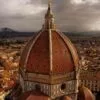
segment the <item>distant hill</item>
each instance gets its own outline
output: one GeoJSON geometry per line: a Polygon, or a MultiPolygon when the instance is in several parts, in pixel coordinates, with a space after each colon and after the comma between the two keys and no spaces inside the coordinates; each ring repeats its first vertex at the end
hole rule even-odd
{"type": "Polygon", "coordinates": [[[66,35],[73,36],[100,36],[100,31],[90,31],[88,32],[62,32],[65,33],[66,35]]]}
{"type": "Polygon", "coordinates": [[[0,38],[7,38],[20,37],[29,37],[33,35],[35,33],[33,32],[20,32],[13,30],[9,28],[4,28],[0,29],[0,38]]]}
{"type": "MultiPolygon", "coordinates": [[[[5,27],[5,28],[0,29],[0,38],[7,38],[20,37],[29,37],[33,35],[35,33],[33,32],[22,32],[16,31],[12,29],[8,28],[5,27]]],[[[98,37],[99,36],[100,38],[100,31],[93,31],[89,32],[62,32],[65,34],[70,37],[70,36],[74,37],[73,36],[75,37],[79,36],[77,37],[83,36],[87,36],[98,37]]]]}
{"type": "Polygon", "coordinates": [[[9,28],[4,27],[6,28],[2,28],[1,27],[0,32],[7,32],[5,31],[10,32],[15,32],[15,31],[9,28]]]}

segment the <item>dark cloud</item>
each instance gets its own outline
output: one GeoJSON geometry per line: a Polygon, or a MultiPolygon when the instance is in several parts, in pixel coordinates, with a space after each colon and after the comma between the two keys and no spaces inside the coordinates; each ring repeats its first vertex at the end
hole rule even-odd
{"type": "MultiPolygon", "coordinates": [[[[57,24],[57,28],[58,27],[63,31],[85,31],[96,30],[100,30],[100,0],[53,0],[53,4],[52,6],[55,17],[55,20],[57,24]]],[[[8,2],[5,0],[0,0],[0,27],[8,27],[13,28],[17,30],[21,30],[30,31],[39,30],[41,27],[43,23],[44,17],[45,11],[46,13],[47,5],[47,0],[8,0],[8,2]]]]}

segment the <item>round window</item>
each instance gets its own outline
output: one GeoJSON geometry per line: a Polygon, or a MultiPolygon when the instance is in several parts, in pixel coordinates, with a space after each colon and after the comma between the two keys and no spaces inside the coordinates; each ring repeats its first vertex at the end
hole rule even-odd
{"type": "Polygon", "coordinates": [[[35,87],[36,90],[40,91],[41,89],[40,85],[36,84],[35,87]]]}
{"type": "Polygon", "coordinates": [[[61,89],[63,92],[66,88],[66,84],[65,83],[61,85],[61,89]]]}

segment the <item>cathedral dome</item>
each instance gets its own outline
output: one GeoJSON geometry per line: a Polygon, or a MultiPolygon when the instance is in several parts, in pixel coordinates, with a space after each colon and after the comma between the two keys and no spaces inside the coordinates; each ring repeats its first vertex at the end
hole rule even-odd
{"type": "Polygon", "coordinates": [[[20,69],[21,69],[29,73],[48,74],[56,74],[69,73],[74,71],[77,66],[78,68],[79,61],[77,52],[74,46],[67,36],[60,32],[55,28],[54,19],[51,9],[50,4],[49,5],[48,10],[46,15],[45,18],[45,24],[43,26],[42,30],[33,36],[31,40],[28,43],[24,49],[24,50],[21,57],[20,64],[20,69]]]}
{"type": "Polygon", "coordinates": [[[79,90],[78,100],[95,100],[94,96],[91,91],[87,88],[83,86],[81,86],[80,85],[79,90]]]}
{"type": "MultiPolygon", "coordinates": [[[[35,94],[33,92],[26,97],[26,99],[21,98],[23,99],[20,100],[47,100],[51,98],[52,99],[61,98],[66,95],[73,95],[72,98],[74,95],[76,96],[78,88],[78,80],[77,80],[79,75],[78,71],[79,64],[79,60],[77,52],[73,44],[67,36],[57,30],[55,25],[54,22],[54,17],[51,8],[51,1],[49,0],[48,8],[47,12],[45,16],[45,22],[41,30],[33,36],[25,47],[22,53],[19,65],[19,73],[20,73],[19,77],[23,92],[28,91],[35,91],[38,89],[40,92],[39,92],[35,94]],[[44,93],[45,94],[37,94],[41,92],[44,93]],[[43,95],[46,94],[47,96],[43,95]],[[43,99],[40,98],[44,97],[43,98],[43,99]]],[[[65,97],[64,100],[72,100],[68,97],[65,97]]],[[[28,94],[27,92],[24,94],[28,94]]]]}
{"type": "Polygon", "coordinates": [[[49,74],[51,73],[56,74],[72,72],[78,65],[78,57],[77,52],[75,48],[71,42],[65,35],[61,33],[56,31],[57,30],[44,30],[40,32],[34,37],[33,35],[33,37],[26,46],[23,52],[21,57],[20,64],[21,68],[26,70],[28,72],[32,73],[49,74]]]}
{"type": "Polygon", "coordinates": [[[21,69],[23,69],[28,72],[33,73],[48,74],[52,73],[54,74],[67,73],[71,72],[77,67],[79,62],[78,57],[77,51],[76,50],[74,46],[68,38],[68,37],[54,29],[48,29],[48,26],[46,30],[46,28],[41,30],[41,31],[34,36],[33,37],[28,43],[25,48],[22,54],[20,62],[21,69]]]}

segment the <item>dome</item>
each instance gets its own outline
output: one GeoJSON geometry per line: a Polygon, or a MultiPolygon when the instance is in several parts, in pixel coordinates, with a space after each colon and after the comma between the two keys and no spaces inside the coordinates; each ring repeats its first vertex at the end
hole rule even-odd
{"type": "Polygon", "coordinates": [[[91,91],[87,88],[83,86],[81,86],[80,88],[79,86],[79,91],[78,100],[95,100],[94,96],[91,91]]]}
{"type": "Polygon", "coordinates": [[[44,23],[43,27],[40,32],[39,32],[33,36],[24,49],[24,50],[21,57],[20,64],[20,69],[21,69],[29,73],[33,73],[44,74],[48,75],[49,74],[58,74],[69,73],[74,71],[77,66],[78,68],[79,61],[77,52],[74,46],[67,36],[66,36],[62,33],[58,31],[57,30],[55,27],[54,20],[53,16],[49,17],[51,16],[49,15],[53,15],[51,10],[50,5],[49,5],[47,13],[45,19],[45,25],[44,23]]]}
{"type": "Polygon", "coordinates": [[[29,91],[24,93],[23,93],[18,100],[51,100],[49,97],[40,92],[36,91],[29,91]]]}
{"type": "Polygon", "coordinates": [[[52,30],[48,31],[49,30],[45,30],[40,32],[35,36],[35,38],[33,37],[26,46],[21,57],[20,64],[21,68],[25,68],[26,71],[32,73],[48,74],[52,73],[54,74],[65,73],[72,72],[78,65],[78,56],[75,48],[69,39],[61,33],[57,32],[56,30],[52,30]]]}
{"type": "Polygon", "coordinates": [[[57,30],[55,25],[54,22],[54,18],[53,14],[51,10],[51,6],[50,1],[49,2],[48,10],[45,16],[45,22],[41,30],[32,37],[25,47],[22,53],[19,65],[19,69],[20,75],[19,75],[22,88],[24,92],[27,91],[32,90],[31,93],[29,92],[24,93],[20,100],[47,100],[51,98],[52,99],[59,99],[63,97],[64,95],[64,100],[70,100],[72,99],[66,96],[65,95],[74,95],[74,92],[76,96],[76,94],[78,73],[79,61],[77,50],[75,48],[73,44],[67,36],[57,30]],[[71,86],[71,85],[73,85],[72,89],[71,86]],[[70,87],[69,89],[66,87],[70,87]],[[38,89],[38,93],[37,91],[38,89]]]}

